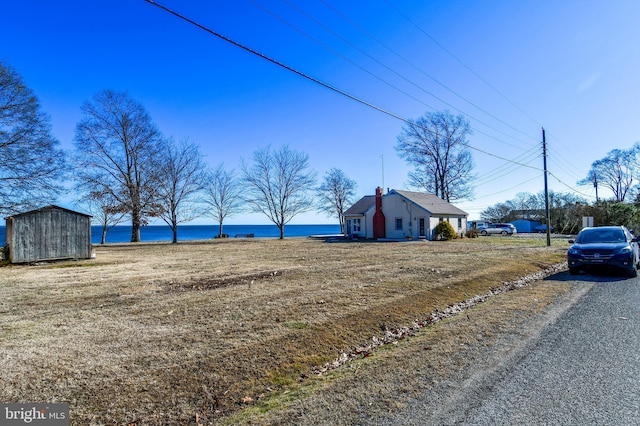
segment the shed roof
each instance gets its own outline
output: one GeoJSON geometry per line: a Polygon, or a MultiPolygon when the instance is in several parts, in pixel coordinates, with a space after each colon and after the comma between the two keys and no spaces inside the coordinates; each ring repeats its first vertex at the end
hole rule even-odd
{"type": "Polygon", "coordinates": [[[446,201],[433,194],[418,192],[398,190],[393,190],[389,193],[396,193],[405,198],[411,201],[420,207],[428,211],[432,214],[443,215],[468,216],[469,214],[446,201]]]}
{"type": "Polygon", "coordinates": [[[367,211],[373,206],[375,205],[375,195],[369,195],[363,197],[347,210],[344,212],[344,216],[351,215],[363,215],[367,211]]]}
{"type": "Polygon", "coordinates": [[[36,213],[56,210],[63,211],[74,214],[90,217],[92,216],[84,213],[65,208],[55,205],[49,205],[41,208],[25,212],[12,215],[5,218],[8,219],[22,216],[36,213]]]}

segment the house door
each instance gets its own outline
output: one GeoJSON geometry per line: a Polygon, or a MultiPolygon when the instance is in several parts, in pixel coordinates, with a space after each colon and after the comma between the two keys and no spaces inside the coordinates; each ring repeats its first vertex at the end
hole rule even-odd
{"type": "Polygon", "coordinates": [[[420,218],[418,219],[419,225],[419,237],[426,237],[425,226],[425,218],[420,218]]]}
{"type": "Polygon", "coordinates": [[[352,223],[351,219],[347,219],[346,222],[346,228],[344,234],[349,235],[351,235],[352,231],[351,226],[352,228],[352,223]]]}

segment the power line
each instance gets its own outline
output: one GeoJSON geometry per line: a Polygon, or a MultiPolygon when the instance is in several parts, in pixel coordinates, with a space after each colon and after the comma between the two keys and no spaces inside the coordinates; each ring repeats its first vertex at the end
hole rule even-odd
{"type": "MultiPolygon", "coordinates": [[[[358,30],[409,65],[414,69],[445,89],[446,90],[480,111],[497,121],[512,129],[528,138],[535,140],[535,138],[499,118],[458,93],[416,65],[411,61],[390,47],[361,26],[328,3],[324,0],[320,0],[320,2],[358,30]]],[[[476,119],[476,121],[482,122],[476,119]]]]}
{"type": "Polygon", "coordinates": [[[548,151],[555,155],[550,156],[551,160],[556,160],[559,166],[563,167],[565,173],[566,173],[572,177],[577,181],[581,180],[584,176],[583,172],[578,169],[573,163],[556,150],[548,147],[548,151]]]}
{"type": "MultiPolygon", "coordinates": [[[[477,177],[474,181],[475,186],[481,186],[496,180],[521,168],[522,167],[515,164],[511,163],[506,166],[501,166],[494,169],[484,174],[477,177]]],[[[538,159],[542,156],[539,152],[535,152],[531,150],[514,159],[520,162],[524,162],[526,164],[530,164],[534,160],[538,159]]]]}
{"type": "Polygon", "coordinates": [[[558,182],[568,188],[577,193],[586,197],[593,197],[580,191],[572,187],[564,182],[556,176],[551,172],[549,170],[548,174],[555,178],[558,182]]]}
{"type": "MultiPolygon", "coordinates": [[[[439,101],[445,105],[496,132],[508,137],[513,138],[512,136],[500,130],[462,110],[426,89],[393,69],[325,25],[298,7],[285,0],[288,5],[326,31],[342,41],[373,61],[385,69],[414,87],[439,101]]],[[[275,13],[255,0],[247,0],[263,11],[312,41],[338,57],[353,65],[376,79],[430,109],[435,110],[436,108],[419,99],[353,61],[320,41],[275,13]]],[[[516,148],[522,148],[477,129],[475,130],[485,135],[490,138],[509,146],[516,148]]],[[[524,133],[502,121],[495,117],[495,119],[519,132],[524,133]]],[[[425,74],[454,94],[454,92],[431,77],[427,74],[425,74]]],[[[476,106],[479,109],[487,114],[490,114],[485,111],[476,106]]]]}
{"type": "Polygon", "coordinates": [[[549,149],[555,153],[558,158],[563,161],[563,166],[567,166],[573,169],[575,173],[574,177],[577,180],[581,180],[584,172],[580,170],[569,160],[560,153],[559,150],[554,149],[556,145],[559,148],[563,148],[565,144],[561,143],[563,142],[554,134],[551,132],[550,137],[559,143],[549,149]]]}
{"type": "Polygon", "coordinates": [[[487,194],[480,197],[475,198],[477,199],[481,199],[504,193],[519,187],[534,180],[539,179],[539,176],[537,176],[519,183],[511,187],[491,194],[487,194]]]}
{"type": "MultiPolygon", "coordinates": [[[[331,85],[272,58],[249,47],[209,28],[167,7],[152,0],[143,0],[148,3],[198,28],[229,43],[297,75],[359,103],[407,124],[421,128],[429,133],[434,134],[434,132],[427,128],[419,125],[411,120],[401,116],[331,85]]],[[[473,150],[498,159],[536,170],[541,171],[542,169],[508,159],[467,144],[466,146],[473,150]]]]}
{"type": "MultiPolygon", "coordinates": [[[[363,71],[379,81],[394,89],[430,109],[435,109],[435,108],[398,87],[356,63],[350,59],[331,48],[276,14],[254,0],[247,0],[263,11],[291,28],[306,37],[333,54],[349,63],[363,71]]],[[[372,60],[377,61],[374,57],[369,56],[372,60]]],[[[414,84],[418,89],[425,90],[418,86],[414,84]]],[[[383,63],[377,62],[381,65],[386,67],[383,63]]],[[[390,71],[394,72],[394,71],[387,67],[390,71]]],[[[400,74],[396,73],[399,76],[403,78],[400,74]]],[[[361,53],[366,54],[366,53],[361,51],[361,53]]],[[[343,41],[348,42],[343,39],[343,41]]]]}
{"type": "Polygon", "coordinates": [[[171,14],[184,21],[201,29],[206,32],[248,52],[255,55],[276,65],[324,87],[357,102],[404,122],[411,125],[413,123],[409,120],[380,107],[348,93],[331,85],[309,75],[295,69],[283,63],[257,51],[245,45],[206,27],[193,20],[170,9],[152,0],[143,0],[171,14]]]}
{"type": "Polygon", "coordinates": [[[511,164],[510,164],[505,167],[495,169],[485,174],[481,175],[474,179],[474,186],[479,187],[485,185],[503,177],[512,174],[523,167],[511,164]]]}
{"type": "Polygon", "coordinates": [[[401,16],[415,27],[440,48],[475,76],[492,90],[518,110],[524,115],[536,124],[541,127],[543,126],[539,123],[525,111],[512,101],[480,75],[471,68],[428,33],[414,21],[401,11],[390,1],[386,0],[387,4],[397,12],[401,16]]]}

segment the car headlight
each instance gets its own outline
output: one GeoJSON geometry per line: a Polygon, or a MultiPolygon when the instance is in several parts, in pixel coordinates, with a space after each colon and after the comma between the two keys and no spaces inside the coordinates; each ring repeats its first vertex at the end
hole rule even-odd
{"type": "Polygon", "coordinates": [[[632,253],[633,251],[632,247],[630,246],[626,246],[621,249],[620,248],[620,253],[625,254],[632,253]]]}
{"type": "Polygon", "coordinates": [[[581,253],[579,249],[574,248],[570,248],[568,251],[568,254],[573,255],[580,255],[581,253]]]}

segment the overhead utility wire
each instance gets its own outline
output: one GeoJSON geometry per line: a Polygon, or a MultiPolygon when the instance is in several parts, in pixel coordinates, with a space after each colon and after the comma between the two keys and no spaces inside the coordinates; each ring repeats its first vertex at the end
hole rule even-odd
{"type": "MultiPolygon", "coordinates": [[[[278,61],[215,31],[172,10],[167,7],[152,0],[143,0],[148,3],[161,9],[188,23],[197,27],[208,33],[244,50],[270,62],[295,74],[355,101],[396,119],[413,126],[419,127],[430,133],[435,133],[427,128],[419,125],[410,120],[369,102],[348,93],[316,78],[295,69],[283,63],[278,61]]],[[[495,158],[511,163],[519,164],[525,167],[541,171],[542,169],[528,165],[518,163],[467,144],[469,148],[495,158]]]]}
{"type": "Polygon", "coordinates": [[[492,90],[504,99],[528,118],[541,127],[543,126],[525,111],[507,97],[471,68],[439,42],[401,11],[390,1],[386,0],[387,4],[397,12],[402,17],[409,22],[450,56],[485,84],[492,90]]]}
{"type": "MultiPolygon", "coordinates": [[[[559,159],[563,161],[563,165],[564,167],[568,166],[578,173],[580,176],[584,173],[578,169],[575,165],[564,156],[555,148],[564,148],[563,144],[553,132],[546,132],[548,140],[549,138],[553,139],[559,143],[555,145],[548,145],[546,150],[553,152],[559,159]]],[[[576,176],[575,175],[576,179],[579,180],[582,178],[576,176]]]]}
{"type": "MultiPolygon", "coordinates": [[[[505,165],[501,165],[481,175],[476,177],[475,182],[477,185],[486,180],[492,180],[497,175],[503,176],[501,175],[511,172],[515,168],[519,168],[520,166],[513,164],[509,164],[505,165]]],[[[527,164],[540,157],[542,155],[532,150],[528,151],[517,156],[512,159],[512,160],[527,164]]]]}
{"type": "Polygon", "coordinates": [[[580,191],[570,186],[561,180],[556,176],[552,173],[548,171],[548,174],[553,177],[561,184],[565,186],[575,192],[579,194],[584,196],[591,197],[591,196],[580,191]]]}
{"type": "MultiPolygon", "coordinates": [[[[540,123],[491,84],[471,68],[428,33],[414,21],[401,11],[390,1],[386,0],[387,4],[397,12],[401,16],[415,27],[451,57],[459,63],[486,85],[532,121],[542,127],[540,123]]],[[[568,188],[582,195],[586,195],[563,182],[550,172],[547,172],[551,175],[560,183],[564,185],[568,188]]],[[[570,166],[577,170],[573,164],[562,157],[558,151],[553,151],[570,166]]],[[[325,4],[324,0],[320,0],[325,4]]]]}
{"type": "Polygon", "coordinates": [[[554,156],[550,156],[551,160],[557,158],[561,164],[564,169],[564,171],[572,177],[577,181],[581,180],[586,174],[578,169],[573,163],[565,158],[561,153],[554,149],[546,148],[549,150],[547,151],[555,155],[554,156]]]}
{"type": "MultiPolygon", "coordinates": [[[[254,0],[248,0],[263,11],[311,40],[332,53],[355,66],[371,76],[410,98],[430,109],[435,110],[436,108],[430,105],[410,94],[384,79],[378,76],[321,42],[268,9],[254,0]]],[[[291,6],[321,27],[357,50],[361,53],[404,80],[415,87],[464,115],[491,129],[508,137],[513,137],[505,133],[476,118],[452,105],[413,82],[392,69],[328,28],[296,7],[290,4],[291,6]]],[[[498,138],[479,129],[475,129],[475,131],[504,144],[516,148],[520,149],[522,148],[498,138]]]]}
{"type": "Polygon", "coordinates": [[[517,188],[522,185],[530,182],[540,178],[537,176],[519,183],[511,187],[491,194],[487,194],[480,197],[476,197],[474,200],[485,198],[500,194],[511,190],[517,188]]]}
{"type": "Polygon", "coordinates": [[[306,33],[260,4],[253,0],[247,0],[263,11],[311,40],[327,50],[368,74],[372,77],[412,99],[430,109],[435,109],[434,107],[428,104],[403,90],[354,62],[348,58],[306,33]]]}
{"type": "MultiPolygon", "coordinates": [[[[331,5],[324,0],[320,0],[320,2],[362,33],[382,46],[397,57],[409,65],[414,69],[462,100],[490,117],[530,139],[536,140],[534,137],[502,120],[466,98],[444,84],[402,55],[389,46],[358,24],[331,5]]],[[[483,124],[482,122],[476,119],[478,121],[483,124]]],[[[489,127],[493,129],[490,125],[489,127]]]]}
{"type": "Polygon", "coordinates": [[[474,187],[481,187],[500,179],[504,178],[505,176],[510,175],[522,168],[522,166],[510,165],[509,168],[502,171],[500,173],[490,177],[489,176],[481,178],[477,180],[474,179],[474,187]]]}
{"type": "MultiPolygon", "coordinates": [[[[342,36],[298,7],[287,0],[283,0],[288,5],[326,31],[342,41],[370,59],[382,67],[411,85],[462,114],[496,132],[508,137],[513,138],[514,137],[467,113],[421,86],[393,69],[342,36]]],[[[326,49],[376,78],[382,81],[404,94],[432,109],[435,109],[395,86],[376,76],[371,72],[365,69],[348,58],[327,46],[281,17],[271,11],[261,4],[254,0],[248,0],[253,4],[280,21],[316,43],[326,49]]],[[[522,148],[513,144],[494,137],[477,129],[476,130],[480,133],[514,148],[522,148]]],[[[520,133],[526,134],[496,117],[492,117],[495,119],[520,133]]],[[[457,94],[424,72],[422,73],[451,92],[457,94]]],[[[484,113],[490,115],[489,113],[467,101],[484,113]]],[[[465,101],[467,100],[459,95],[457,95],[465,101]]],[[[399,54],[395,54],[403,59],[399,54]]]]}
{"type": "MultiPolygon", "coordinates": [[[[514,164],[509,164],[505,167],[499,167],[492,170],[482,175],[478,176],[474,180],[475,186],[481,186],[494,181],[513,172],[522,167],[518,165],[514,164]]],[[[540,158],[541,154],[533,152],[522,154],[524,155],[520,156],[513,159],[526,164],[532,163],[531,162],[540,158]]]]}
{"type": "MultiPolygon", "coordinates": [[[[559,159],[563,161],[563,166],[567,166],[573,169],[577,173],[573,176],[577,179],[575,180],[580,180],[584,174],[583,170],[579,170],[577,166],[567,159],[560,151],[556,149],[554,145],[548,145],[548,150],[555,154],[559,159]]],[[[551,134],[547,133],[549,137],[561,143],[555,146],[563,147],[561,142],[552,132],[551,134]]],[[[587,166],[590,167],[591,165],[587,166]]]]}

